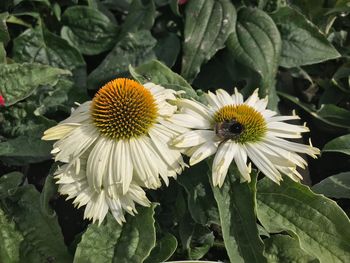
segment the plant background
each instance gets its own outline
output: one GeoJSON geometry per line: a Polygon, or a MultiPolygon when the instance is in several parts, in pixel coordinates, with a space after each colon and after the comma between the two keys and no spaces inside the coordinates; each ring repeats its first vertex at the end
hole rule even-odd
{"type": "MultiPolygon", "coordinates": [[[[220,260],[226,262],[347,262],[350,257],[350,224],[346,214],[350,213],[350,36],[350,3],[346,0],[231,0],[190,0],[179,5],[177,0],[2,0],[0,4],[0,94],[6,103],[0,108],[0,262],[145,262],[149,263],[183,259],[220,260]],[[223,88],[231,93],[236,85],[247,97],[258,86],[261,96],[269,96],[269,108],[289,115],[294,108],[310,128],[313,144],[323,150],[318,160],[308,159],[309,167],[303,173],[305,186],[286,179],[278,186],[254,172],[252,184],[241,184],[236,181],[237,171],[232,167],[222,189],[214,188],[210,185],[210,160],[188,169],[167,187],[154,191],[148,191],[148,197],[154,202],[151,208],[138,208],[139,216],[127,218],[127,223],[120,227],[110,215],[100,227],[82,219],[83,209],[76,209],[58,193],[52,175],[56,166],[50,156],[52,142],[41,141],[42,132],[68,116],[74,103],[89,100],[103,83],[115,77],[131,77],[143,83],[149,81],[178,90],[184,90],[189,98],[203,100],[203,92],[223,88]]],[[[307,144],[309,134],[302,140],[307,144]]]]}

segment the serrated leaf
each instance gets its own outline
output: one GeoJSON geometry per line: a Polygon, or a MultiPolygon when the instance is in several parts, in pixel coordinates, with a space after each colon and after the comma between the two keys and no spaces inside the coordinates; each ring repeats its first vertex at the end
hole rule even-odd
{"type": "Polygon", "coordinates": [[[122,263],[136,263],[143,262],[149,255],[152,249],[155,245],[155,241],[156,237],[153,217],[154,213],[155,204],[148,208],[144,207],[137,207],[138,213],[134,216],[128,216],[125,223],[121,227],[116,221],[111,214],[108,214],[104,222],[100,227],[95,224],[91,224],[83,235],[82,239],[77,248],[74,259],[74,263],[96,263],[94,262],[105,263],[115,262],[122,263]]]}
{"type": "Polygon", "coordinates": [[[12,64],[0,64],[0,92],[3,96],[5,98],[5,102],[7,106],[14,104],[19,101],[24,99],[31,95],[34,91],[37,88],[41,85],[50,85],[52,86],[56,84],[61,76],[70,75],[72,74],[69,71],[61,69],[35,63],[25,63],[21,64],[16,63],[12,64]]]}
{"type": "Polygon", "coordinates": [[[299,98],[290,95],[282,92],[278,92],[279,95],[294,103],[299,106],[307,112],[313,117],[327,124],[337,127],[346,128],[350,128],[350,111],[332,104],[327,104],[321,105],[321,107],[317,110],[309,104],[300,101],[299,98]]]}
{"type": "Polygon", "coordinates": [[[309,254],[319,259],[321,263],[327,263],[346,262],[350,257],[350,222],[346,215],[335,202],[323,196],[313,193],[309,188],[286,177],[285,177],[280,186],[276,184],[267,178],[260,180],[257,186],[257,205],[258,219],[267,230],[273,233],[285,231],[298,238],[301,248],[309,254]]]}
{"type": "Polygon", "coordinates": [[[322,150],[324,152],[340,152],[345,154],[350,155],[350,134],[348,134],[336,138],[332,140],[327,143],[326,144],[322,150]]]}
{"type": "Polygon", "coordinates": [[[200,70],[201,65],[209,60],[218,50],[223,48],[226,41],[229,35],[234,29],[236,17],[236,10],[230,1],[226,0],[190,0],[186,6],[183,51],[182,66],[181,75],[186,79],[191,82],[193,81],[200,70]]]}
{"type": "Polygon", "coordinates": [[[166,66],[160,62],[156,60],[151,60],[153,61],[148,62],[137,67],[138,68],[129,67],[130,74],[141,83],[152,82],[163,86],[169,88],[176,90],[182,90],[186,92],[182,97],[188,98],[192,98],[198,100],[200,99],[197,94],[190,84],[178,74],[172,71],[166,66]]]}
{"type": "Polygon", "coordinates": [[[151,252],[150,256],[143,262],[148,263],[163,262],[165,261],[171,257],[175,251],[178,243],[176,237],[169,233],[167,233],[158,241],[157,241],[156,245],[151,252]]]}
{"type": "Polygon", "coordinates": [[[67,41],[43,28],[39,26],[33,29],[29,29],[25,31],[14,40],[13,55],[14,60],[18,62],[36,62],[72,71],[84,69],[85,67],[85,62],[82,56],[77,49],[69,45],[67,41]]]}
{"type": "Polygon", "coordinates": [[[337,174],[328,177],[320,182],[316,184],[312,187],[312,190],[317,193],[326,195],[327,196],[333,198],[349,198],[350,200],[350,172],[345,172],[337,174]]]}
{"type": "Polygon", "coordinates": [[[220,221],[218,209],[216,202],[213,195],[207,174],[208,167],[206,163],[204,162],[199,164],[192,167],[190,171],[185,171],[183,175],[178,177],[178,181],[185,189],[187,193],[188,209],[191,215],[195,222],[204,225],[208,225],[214,223],[219,225],[220,221]]]}
{"type": "Polygon", "coordinates": [[[61,36],[68,41],[71,45],[76,47],[84,54],[91,55],[95,55],[112,48],[116,42],[116,38],[118,33],[118,26],[111,22],[109,18],[99,11],[95,9],[85,6],[74,6],[66,9],[62,17],[62,22],[65,26],[61,29],[61,36]]]}
{"type": "Polygon", "coordinates": [[[19,262],[19,250],[20,244],[23,239],[23,238],[19,232],[15,229],[15,224],[8,219],[2,209],[0,209],[0,258],[2,262],[11,263],[15,263],[19,262]]]}
{"type": "Polygon", "coordinates": [[[273,20],[264,12],[258,9],[243,7],[238,11],[237,23],[235,32],[230,35],[227,42],[227,46],[233,57],[239,62],[247,66],[259,74],[261,79],[259,89],[259,93],[260,97],[269,96],[269,108],[276,108],[278,100],[275,88],[275,76],[277,71],[281,48],[281,39],[280,34],[273,20]]]}
{"type": "Polygon", "coordinates": [[[107,82],[115,78],[120,77],[124,77],[128,75],[128,65],[137,66],[150,60],[155,58],[154,50],[153,49],[156,44],[156,40],[154,39],[149,31],[139,31],[135,33],[128,33],[124,39],[117,43],[115,47],[111,51],[97,68],[93,71],[92,71],[88,77],[88,88],[94,90],[98,89],[107,82]]]}
{"type": "Polygon", "coordinates": [[[289,236],[285,235],[276,235],[264,240],[265,246],[265,254],[267,258],[269,263],[293,262],[294,263],[318,263],[318,260],[311,256],[300,248],[298,241],[289,236]]]}
{"type": "Polygon", "coordinates": [[[20,245],[20,262],[30,262],[28,263],[45,262],[48,260],[54,260],[58,262],[71,262],[71,258],[64,243],[63,237],[56,217],[43,214],[40,208],[40,194],[32,184],[19,187],[16,191],[11,191],[7,197],[3,197],[2,200],[6,208],[6,212],[16,225],[16,229],[18,229],[23,236],[23,240],[20,245]]]}
{"type": "Polygon", "coordinates": [[[221,188],[212,186],[213,191],[219,210],[220,217],[225,247],[231,262],[247,262],[254,263],[252,262],[262,263],[267,261],[263,254],[264,246],[262,241],[259,236],[256,221],[254,193],[255,189],[255,186],[249,187],[248,183],[241,183],[237,180],[235,180],[235,173],[238,173],[237,169],[230,169],[221,188]]]}
{"type": "Polygon", "coordinates": [[[274,20],[281,34],[282,42],[282,48],[280,64],[281,66],[289,68],[318,63],[331,59],[335,59],[341,56],[336,49],[329,42],[325,36],[321,33],[319,29],[308,20],[301,13],[290,7],[283,7],[276,12],[271,14],[272,19],[274,20]]]}

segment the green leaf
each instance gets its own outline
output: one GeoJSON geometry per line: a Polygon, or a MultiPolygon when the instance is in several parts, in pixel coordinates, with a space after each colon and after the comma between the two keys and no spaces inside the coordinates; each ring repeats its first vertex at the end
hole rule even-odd
{"type": "Polygon", "coordinates": [[[139,31],[135,33],[128,33],[125,38],[116,44],[116,45],[97,68],[93,71],[92,71],[88,77],[88,88],[94,90],[98,89],[107,82],[115,78],[120,77],[124,77],[128,75],[128,65],[137,66],[150,60],[155,58],[154,50],[153,50],[156,44],[156,40],[154,39],[149,31],[139,31]]]}
{"type": "Polygon", "coordinates": [[[166,66],[157,60],[153,60],[149,62],[141,65],[136,68],[129,67],[130,73],[133,77],[141,83],[152,82],[163,86],[169,88],[176,90],[181,90],[187,92],[182,96],[187,98],[199,100],[199,98],[197,94],[190,84],[178,74],[172,71],[166,66]]]}
{"type": "Polygon", "coordinates": [[[217,204],[212,193],[211,187],[207,175],[208,165],[204,162],[191,167],[191,170],[187,170],[180,176],[179,176],[177,181],[184,187],[187,193],[188,197],[188,209],[191,215],[195,222],[204,225],[208,225],[214,223],[219,225],[220,221],[217,204]]]}
{"type": "Polygon", "coordinates": [[[11,191],[7,197],[2,199],[6,212],[16,225],[16,229],[18,229],[23,236],[23,240],[20,245],[20,262],[27,262],[32,263],[41,262],[45,262],[50,259],[53,259],[58,262],[71,262],[72,260],[64,243],[63,237],[56,216],[48,216],[42,212],[40,205],[40,194],[33,185],[26,185],[18,188],[15,192],[11,191]]]}
{"type": "Polygon", "coordinates": [[[278,100],[275,88],[275,76],[277,71],[281,48],[281,39],[280,34],[273,20],[264,12],[258,9],[244,7],[239,10],[237,20],[236,31],[230,35],[227,42],[227,46],[232,56],[239,62],[258,73],[261,79],[259,89],[259,93],[260,97],[269,96],[269,108],[273,109],[277,107],[278,100]]]}
{"type": "Polygon", "coordinates": [[[230,1],[226,0],[190,0],[186,6],[185,17],[184,40],[183,49],[182,68],[181,75],[186,79],[191,82],[193,81],[200,70],[200,66],[211,58],[218,50],[223,48],[226,41],[229,35],[234,29],[236,17],[236,10],[230,1]]]}
{"type": "Polygon", "coordinates": [[[350,134],[348,134],[336,138],[330,141],[326,144],[322,150],[324,152],[340,152],[345,154],[350,155],[350,134]]]}
{"type": "Polygon", "coordinates": [[[269,263],[293,262],[294,263],[318,263],[318,260],[311,256],[301,249],[299,244],[297,240],[289,236],[285,235],[276,235],[264,240],[265,246],[265,254],[267,258],[269,263]]]}
{"type": "Polygon", "coordinates": [[[137,207],[138,213],[134,216],[128,216],[126,219],[126,223],[121,226],[118,224],[111,214],[108,214],[101,226],[95,224],[91,224],[83,235],[82,239],[77,248],[74,259],[74,263],[96,263],[94,262],[105,263],[115,262],[122,263],[136,263],[143,262],[149,255],[155,244],[156,237],[153,217],[154,213],[155,205],[148,208],[142,207],[137,207]]]}
{"type": "Polygon", "coordinates": [[[154,23],[156,12],[155,6],[153,0],[144,1],[140,0],[133,0],[129,8],[129,12],[122,26],[121,31],[120,38],[124,38],[125,35],[129,32],[136,32],[142,30],[150,30],[154,23]]]}
{"type": "Polygon", "coordinates": [[[325,195],[332,198],[349,198],[350,200],[350,172],[344,172],[334,175],[330,176],[318,183],[313,186],[312,189],[314,192],[325,195]]]}
{"type": "Polygon", "coordinates": [[[34,138],[31,136],[27,136],[23,135],[16,138],[5,141],[0,143],[0,160],[8,164],[13,165],[23,165],[42,161],[47,160],[51,158],[50,152],[52,149],[52,142],[44,141],[39,138],[34,138]]]}
{"type": "Polygon", "coordinates": [[[39,26],[34,29],[29,29],[25,31],[14,40],[13,55],[14,60],[18,62],[36,62],[72,71],[85,69],[85,62],[82,56],[77,49],[69,45],[67,41],[43,28],[39,26]]]}
{"type": "Polygon", "coordinates": [[[84,54],[91,55],[95,55],[110,49],[114,46],[118,32],[118,28],[115,24],[111,22],[109,18],[99,11],[95,9],[84,6],[74,6],[66,9],[62,17],[62,21],[65,26],[61,29],[61,36],[68,41],[71,45],[76,47],[84,54]]]}
{"type": "Polygon", "coordinates": [[[280,64],[281,66],[289,68],[305,65],[313,64],[340,57],[340,55],[336,49],[331,45],[325,36],[321,33],[319,29],[303,16],[302,14],[290,7],[283,7],[276,12],[271,14],[272,19],[274,20],[281,34],[282,40],[282,48],[280,64]]]}
{"type": "Polygon", "coordinates": [[[7,57],[6,51],[4,47],[4,44],[0,42],[0,64],[6,64],[7,60],[6,62],[6,55],[7,57]]]}
{"type": "Polygon", "coordinates": [[[296,104],[309,113],[313,117],[327,124],[337,127],[346,128],[350,128],[350,111],[339,107],[332,104],[327,104],[323,105],[317,110],[309,104],[300,101],[299,98],[290,95],[282,92],[278,92],[279,95],[288,100],[296,104]]]}
{"type": "Polygon", "coordinates": [[[49,175],[46,177],[45,182],[40,198],[41,211],[46,215],[49,216],[53,216],[55,215],[55,211],[50,207],[50,199],[56,195],[58,191],[58,187],[55,183],[54,174],[57,169],[59,166],[57,163],[53,164],[49,172],[49,175]]]}
{"type": "Polygon", "coordinates": [[[5,47],[10,40],[10,38],[6,22],[6,20],[9,15],[9,13],[7,12],[0,14],[0,42],[4,42],[3,43],[5,47]]]}
{"type": "Polygon", "coordinates": [[[11,263],[15,263],[19,262],[19,250],[20,244],[23,239],[23,238],[19,232],[15,229],[15,224],[8,219],[2,209],[0,209],[0,258],[2,262],[11,263]]]}
{"type": "Polygon", "coordinates": [[[157,44],[155,47],[155,53],[158,59],[159,60],[163,61],[168,67],[172,67],[175,63],[181,47],[180,41],[178,37],[175,33],[168,33],[167,35],[159,39],[158,40],[157,44]]]}
{"type": "Polygon", "coordinates": [[[1,176],[0,179],[0,199],[2,199],[8,196],[9,195],[18,188],[19,185],[23,182],[23,178],[24,176],[22,173],[18,172],[12,172],[1,176]]]}
{"type": "Polygon", "coordinates": [[[249,262],[251,263],[256,262],[258,263],[267,262],[263,254],[264,248],[263,242],[260,238],[256,222],[255,205],[255,186],[250,187],[247,183],[241,183],[237,180],[235,180],[235,176],[238,172],[237,169],[230,169],[221,188],[212,186],[213,192],[218,205],[225,247],[231,262],[249,262]]]}
{"type": "Polygon", "coordinates": [[[7,106],[14,104],[19,101],[24,99],[31,95],[34,91],[37,88],[41,85],[50,85],[52,86],[56,84],[61,76],[68,75],[72,74],[69,71],[51,67],[35,63],[27,63],[19,64],[16,63],[12,64],[0,64],[0,92],[3,96],[5,100],[7,106]]]}
{"type": "Polygon", "coordinates": [[[323,196],[313,193],[309,188],[286,177],[279,186],[266,177],[259,181],[257,187],[257,205],[258,219],[267,230],[271,233],[286,231],[299,240],[300,247],[309,254],[319,259],[320,263],[347,262],[350,257],[350,222],[346,215],[335,202],[323,196]]]}
{"type": "Polygon", "coordinates": [[[148,263],[163,262],[169,259],[174,253],[176,249],[178,244],[177,240],[172,234],[168,233],[166,233],[156,244],[156,245],[151,252],[150,256],[143,262],[148,263]]]}

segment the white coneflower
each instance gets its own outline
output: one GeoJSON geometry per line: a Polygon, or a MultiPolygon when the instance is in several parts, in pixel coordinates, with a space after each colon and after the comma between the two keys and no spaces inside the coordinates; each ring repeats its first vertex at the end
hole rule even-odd
{"type": "Polygon", "coordinates": [[[242,181],[250,181],[251,163],[247,164],[249,158],[259,170],[276,183],[283,179],[281,174],[286,174],[296,181],[302,178],[295,168],[298,166],[303,168],[308,164],[296,153],[305,153],[315,158],[320,150],[310,145],[305,145],[288,141],[282,138],[301,138],[301,133],[310,131],[307,127],[285,123],[286,120],[300,119],[297,115],[287,116],[277,116],[276,112],[266,109],[267,103],[267,98],[259,99],[257,89],[245,102],[242,95],[235,88],[235,93],[231,96],[224,90],[218,89],[215,94],[209,92],[206,96],[209,105],[207,106],[195,101],[184,99],[177,101],[182,114],[177,114],[172,120],[174,124],[182,126],[193,130],[184,133],[173,140],[173,146],[184,148],[188,148],[187,154],[191,156],[189,165],[193,165],[216,153],[213,162],[212,173],[213,185],[221,187],[232,161],[234,160],[240,172],[242,181]]]}
{"type": "Polygon", "coordinates": [[[55,172],[60,193],[66,195],[70,198],[75,198],[74,203],[80,206],[86,205],[84,217],[101,223],[109,209],[120,224],[124,219],[123,210],[132,214],[136,212],[134,202],[146,206],[150,203],[141,187],[155,189],[161,186],[161,177],[167,185],[170,177],[174,177],[183,171],[184,165],[180,151],[167,146],[170,139],[186,130],[170,121],[175,115],[177,107],[168,103],[168,100],[176,100],[175,91],[150,83],[143,85],[135,81],[123,78],[111,81],[101,88],[92,100],[82,104],[72,113],[70,117],[44,132],[43,140],[58,140],[54,145],[52,152],[55,156],[55,160],[65,163],[55,172]]]}

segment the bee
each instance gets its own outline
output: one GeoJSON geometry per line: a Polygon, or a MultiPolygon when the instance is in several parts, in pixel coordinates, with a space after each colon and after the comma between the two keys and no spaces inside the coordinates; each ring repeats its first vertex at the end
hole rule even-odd
{"type": "Polygon", "coordinates": [[[236,121],[236,119],[231,119],[233,120],[225,120],[222,122],[216,124],[215,127],[215,132],[218,137],[225,140],[232,139],[237,139],[244,129],[243,125],[236,121]]]}

